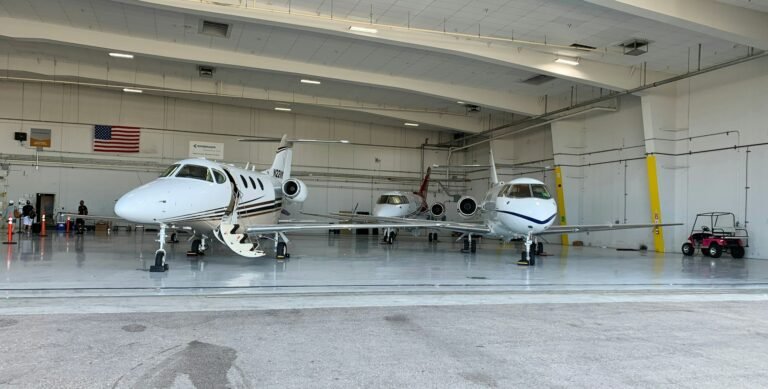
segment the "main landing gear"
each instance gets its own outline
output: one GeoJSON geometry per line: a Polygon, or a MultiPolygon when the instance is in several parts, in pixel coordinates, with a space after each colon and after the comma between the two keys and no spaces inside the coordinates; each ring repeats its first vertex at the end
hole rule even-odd
{"type": "Polygon", "coordinates": [[[158,236],[158,240],[160,247],[156,252],[154,265],[150,266],[149,272],[164,272],[169,269],[168,265],[165,261],[165,257],[166,253],[164,247],[166,240],[166,231],[167,225],[161,223],[158,236]]]}
{"type": "Polygon", "coordinates": [[[525,250],[521,252],[521,259],[517,263],[518,265],[523,266],[534,266],[536,261],[535,257],[543,253],[543,243],[536,240],[534,240],[532,233],[529,232],[524,242],[524,246],[525,250]]]}
{"type": "Polygon", "coordinates": [[[200,256],[204,255],[208,247],[206,242],[206,238],[204,235],[201,239],[193,238],[190,249],[187,253],[187,256],[200,256]]]}
{"type": "Polygon", "coordinates": [[[428,241],[431,242],[438,242],[438,236],[437,232],[429,232],[428,235],[428,241]]]}
{"type": "Polygon", "coordinates": [[[290,258],[290,254],[288,253],[287,244],[289,241],[286,236],[282,233],[275,233],[276,251],[276,259],[281,260],[290,258]]]}
{"type": "Polygon", "coordinates": [[[473,238],[471,234],[466,234],[463,238],[463,247],[461,251],[461,252],[466,253],[476,253],[477,247],[477,239],[473,238]]]}

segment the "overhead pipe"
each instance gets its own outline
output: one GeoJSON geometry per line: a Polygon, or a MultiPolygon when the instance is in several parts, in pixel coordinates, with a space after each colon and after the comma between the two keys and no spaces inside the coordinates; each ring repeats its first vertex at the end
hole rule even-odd
{"type": "MultiPolygon", "coordinates": [[[[540,115],[528,118],[521,122],[508,124],[470,135],[461,140],[466,140],[482,136],[502,130],[513,126],[540,119],[545,119],[554,115],[565,113],[574,109],[585,107],[622,96],[629,95],[696,76],[739,64],[766,57],[768,56],[768,51],[758,54],[751,51],[747,56],[712,66],[665,79],[620,92],[613,93],[557,110],[540,115]]],[[[448,146],[455,142],[447,142],[448,146]]]]}

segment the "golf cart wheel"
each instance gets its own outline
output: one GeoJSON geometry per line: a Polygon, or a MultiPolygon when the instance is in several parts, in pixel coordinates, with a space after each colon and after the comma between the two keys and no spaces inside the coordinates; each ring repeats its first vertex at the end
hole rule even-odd
{"type": "Polygon", "coordinates": [[[682,253],[686,256],[693,256],[695,250],[692,244],[687,242],[682,245],[682,253]]]}
{"type": "Polygon", "coordinates": [[[714,242],[709,246],[709,255],[713,258],[717,258],[721,257],[723,250],[721,246],[718,243],[714,242]]]}
{"type": "Polygon", "coordinates": [[[744,257],[745,253],[745,251],[744,247],[740,246],[735,246],[731,248],[731,256],[736,259],[740,259],[744,257]]]}

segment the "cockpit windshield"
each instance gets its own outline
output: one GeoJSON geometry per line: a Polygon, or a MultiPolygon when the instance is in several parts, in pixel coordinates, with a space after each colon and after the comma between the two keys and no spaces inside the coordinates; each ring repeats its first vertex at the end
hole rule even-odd
{"type": "Polygon", "coordinates": [[[531,185],[532,193],[533,193],[533,197],[541,199],[551,199],[551,196],[547,189],[545,185],[535,184],[537,185],[531,185]]]}
{"type": "Polygon", "coordinates": [[[398,195],[381,195],[377,201],[377,204],[387,204],[394,205],[407,204],[408,202],[407,197],[398,195]]]}
{"type": "Polygon", "coordinates": [[[172,175],[180,165],[178,164],[174,164],[170,166],[159,176],[162,177],[168,177],[172,175]]]}
{"type": "Polygon", "coordinates": [[[551,199],[551,197],[545,185],[539,184],[511,184],[502,189],[499,193],[499,197],[516,198],[528,198],[551,199]]]}
{"type": "Polygon", "coordinates": [[[190,178],[212,182],[214,181],[212,174],[208,168],[203,166],[193,165],[185,165],[179,169],[175,177],[182,178],[190,178]]]}
{"type": "Polygon", "coordinates": [[[514,184],[510,185],[505,194],[508,198],[527,198],[531,197],[531,192],[529,184],[514,184]]]}

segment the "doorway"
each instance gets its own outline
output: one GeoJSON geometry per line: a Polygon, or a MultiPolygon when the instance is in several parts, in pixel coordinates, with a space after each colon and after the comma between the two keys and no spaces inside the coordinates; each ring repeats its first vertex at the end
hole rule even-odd
{"type": "Polygon", "coordinates": [[[35,208],[38,215],[38,220],[42,220],[42,214],[46,214],[46,225],[49,226],[55,225],[54,205],[55,203],[55,194],[44,194],[38,193],[36,197],[36,203],[35,208]]]}

